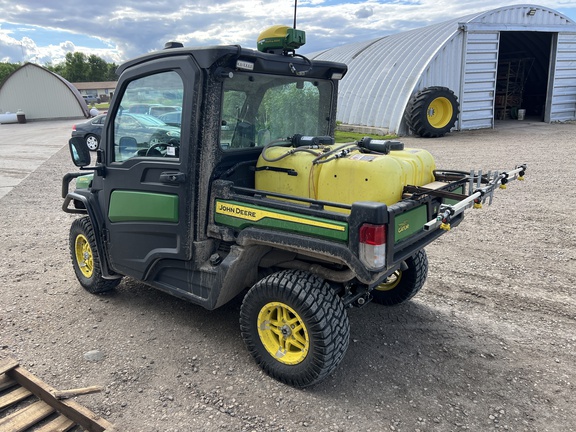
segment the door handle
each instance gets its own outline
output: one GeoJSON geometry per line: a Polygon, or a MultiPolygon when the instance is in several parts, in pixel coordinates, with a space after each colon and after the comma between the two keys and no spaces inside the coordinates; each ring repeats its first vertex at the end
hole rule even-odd
{"type": "Polygon", "coordinates": [[[185,173],[179,172],[164,172],[160,174],[160,182],[165,183],[172,183],[181,184],[185,182],[186,181],[186,177],[185,173]]]}

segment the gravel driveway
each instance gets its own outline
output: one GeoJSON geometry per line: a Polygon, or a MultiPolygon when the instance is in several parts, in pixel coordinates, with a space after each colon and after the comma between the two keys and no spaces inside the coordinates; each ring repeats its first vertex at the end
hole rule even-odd
{"type": "Polygon", "coordinates": [[[68,229],[74,217],[61,211],[61,176],[75,170],[64,147],[0,200],[0,358],[11,357],[54,387],[61,389],[103,385],[105,392],[79,397],[78,401],[115,424],[118,431],[492,431],[576,431],[576,301],[573,293],[576,279],[576,124],[508,122],[493,130],[453,133],[439,140],[404,138],[406,145],[431,150],[440,169],[504,169],[528,163],[526,182],[514,182],[505,190],[498,190],[492,207],[470,211],[464,223],[427,248],[430,264],[429,278],[421,294],[403,306],[388,308],[373,304],[350,310],[351,345],[339,369],[321,384],[303,391],[282,385],[263,374],[250,357],[239,335],[239,301],[210,312],[128,279],[113,293],[105,296],[88,295],[75,280],[68,252],[68,229]],[[96,350],[104,357],[96,361],[86,360],[84,354],[96,350]]]}

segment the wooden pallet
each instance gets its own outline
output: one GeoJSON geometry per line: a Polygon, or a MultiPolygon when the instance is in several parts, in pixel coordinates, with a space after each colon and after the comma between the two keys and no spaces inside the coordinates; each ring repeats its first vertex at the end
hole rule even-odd
{"type": "Polygon", "coordinates": [[[17,361],[9,359],[0,363],[0,432],[19,432],[23,431],[46,432],[62,432],[74,430],[84,430],[90,432],[112,432],[114,429],[112,424],[76,402],[61,400],[69,397],[101,391],[101,387],[93,387],[63,391],[58,391],[39,379],[19,365],[17,361]],[[4,410],[8,414],[3,416],[4,410]]]}

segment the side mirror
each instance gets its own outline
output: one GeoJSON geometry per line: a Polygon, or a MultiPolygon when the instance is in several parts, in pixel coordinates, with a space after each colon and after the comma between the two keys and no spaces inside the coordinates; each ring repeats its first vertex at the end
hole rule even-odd
{"type": "Polygon", "coordinates": [[[72,160],[74,164],[78,167],[84,167],[89,165],[91,161],[91,155],[87,145],[82,137],[74,137],[69,140],[69,147],[72,160]]]}

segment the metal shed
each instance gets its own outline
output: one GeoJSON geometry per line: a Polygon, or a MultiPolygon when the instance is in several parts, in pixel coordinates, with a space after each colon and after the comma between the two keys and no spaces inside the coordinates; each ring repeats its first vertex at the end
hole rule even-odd
{"type": "Polygon", "coordinates": [[[77,89],[63,78],[42,67],[32,63],[26,63],[11,74],[0,85],[0,113],[15,112],[23,109],[27,120],[60,119],[89,117],[88,107],[77,89]]]}
{"type": "Polygon", "coordinates": [[[341,83],[337,120],[348,124],[377,127],[402,135],[410,133],[405,114],[411,100],[419,91],[436,86],[446,87],[455,93],[459,105],[455,111],[454,130],[493,128],[496,120],[517,118],[519,110],[524,110],[528,118],[545,122],[576,120],[576,23],[558,12],[541,6],[527,4],[504,7],[463,17],[438,24],[364,42],[345,45],[310,55],[311,58],[344,62],[349,65],[349,72],[341,83]]]}

